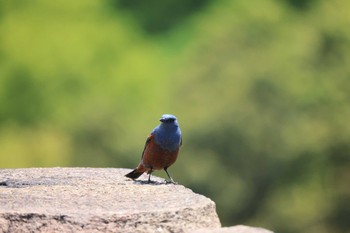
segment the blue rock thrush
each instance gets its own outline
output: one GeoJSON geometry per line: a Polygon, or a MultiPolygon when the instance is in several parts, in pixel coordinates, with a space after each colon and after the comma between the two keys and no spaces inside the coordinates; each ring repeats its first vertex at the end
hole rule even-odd
{"type": "Polygon", "coordinates": [[[129,173],[124,176],[132,179],[136,179],[140,176],[145,172],[149,173],[148,182],[149,184],[151,181],[151,173],[155,170],[159,170],[164,169],[164,170],[169,178],[170,179],[165,182],[170,183],[175,183],[172,178],[169,174],[167,170],[176,160],[179,152],[180,147],[182,144],[182,137],[180,128],[177,119],[174,115],[169,114],[165,114],[160,118],[161,124],[155,127],[148,137],[146,141],[140,162],[136,169],[129,173]]]}

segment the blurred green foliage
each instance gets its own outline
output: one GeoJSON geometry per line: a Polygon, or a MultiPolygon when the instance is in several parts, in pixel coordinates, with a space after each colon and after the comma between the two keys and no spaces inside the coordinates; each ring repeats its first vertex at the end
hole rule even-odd
{"type": "Polygon", "coordinates": [[[0,167],[63,166],[123,167],[133,168],[139,161],[145,139],[163,113],[173,113],[179,118],[184,137],[184,144],[178,161],[170,170],[173,177],[180,183],[212,198],[217,204],[217,210],[224,225],[245,224],[265,227],[278,232],[349,232],[350,200],[350,106],[350,13],[350,2],[345,0],[291,0],[237,1],[221,0],[213,2],[193,0],[183,1],[157,1],[153,4],[136,1],[115,0],[103,1],[48,1],[0,0],[0,167]]]}

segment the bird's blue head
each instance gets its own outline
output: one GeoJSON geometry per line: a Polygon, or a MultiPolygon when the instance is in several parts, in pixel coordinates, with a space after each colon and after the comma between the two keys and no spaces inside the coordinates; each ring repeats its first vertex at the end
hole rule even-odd
{"type": "Polygon", "coordinates": [[[155,128],[155,129],[151,132],[155,134],[155,140],[159,145],[165,149],[170,150],[170,151],[175,150],[180,146],[181,142],[181,132],[177,119],[174,115],[169,114],[165,114],[160,118],[161,124],[155,128]]]}
{"type": "Polygon", "coordinates": [[[174,115],[168,114],[164,114],[160,119],[160,121],[164,124],[173,123],[177,124],[177,119],[174,115]]]}

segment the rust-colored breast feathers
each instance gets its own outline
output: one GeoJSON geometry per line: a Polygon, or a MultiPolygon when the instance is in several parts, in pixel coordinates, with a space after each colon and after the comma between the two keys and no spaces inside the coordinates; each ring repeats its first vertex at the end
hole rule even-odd
{"type": "Polygon", "coordinates": [[[179,147],[178,149],[174,151],[170,151],[163,149],[155,142],[153,133],[152,135],[151,133],[147,139],[144,150],[142,156],[142,162],[143,166],[147,168],[149,170],[158,170],[169,167],[170,166],[176,161],[179,150],[179,147]]]}

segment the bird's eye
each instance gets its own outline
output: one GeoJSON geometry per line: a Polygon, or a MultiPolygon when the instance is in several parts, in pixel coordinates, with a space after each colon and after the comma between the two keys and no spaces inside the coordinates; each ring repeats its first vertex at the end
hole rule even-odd
{"type": "Polygon", "coordinates": [[[165,118],[161,120],[163,123],[170,123],[175,121],[175,119],[173,118],[165,118]]]}

